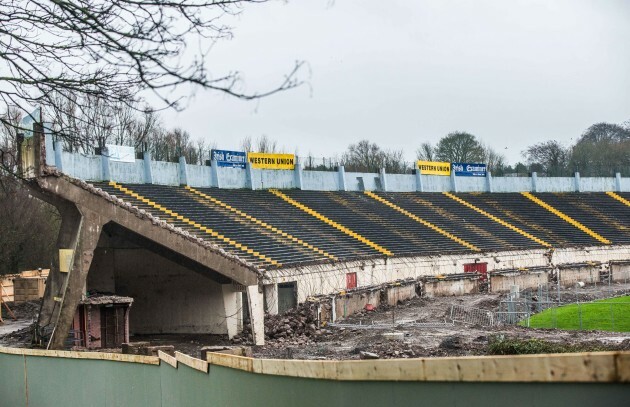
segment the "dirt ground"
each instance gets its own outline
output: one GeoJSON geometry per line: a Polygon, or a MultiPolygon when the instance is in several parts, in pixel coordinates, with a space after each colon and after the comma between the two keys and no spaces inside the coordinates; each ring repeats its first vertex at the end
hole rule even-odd
{"type": "MultiPolygon", "coordinates": [[[[533,329],[509,325],[490,328],[453,323],[449,319],[452,304],[492,311],[497,311],[505,295],[483,293],[454,297],[416,298],[393,307],[384,306],[372,311],[362,311],[341,322],[344,326],[325,326],[314,329],[304,329],[302,333],[274,339],[267,339],[265,346],[252,346],[254,357],[264,358],[311,359],[358,359],[365,356],[367,352],[378,358],[401,358],[480,355],[487,354],[489,340],[494,337],[530,339],[535,338],[555,343],[570,345],[588,343],[596,344],[600,348],[615,350],[630,350],[630,332],[618,333],[602,331],[568,331],[549,329],[533,329]],[[374,324],[389,324],[385,327],[369,327],[374,324]],[[412,325],[411,321],[425,324],[424,326],[412,325]],[[431,322],[434,327],[426,327],[431,322]]],[[[198,358],[203,345],[248,345],[248,336],[246,331],[240,338],[233,342],[221,335],[145,335],[132,337],[131,341],[148,341],[153,345],[173,345],[176,350],[198,358]]],[[[19,320],[15,322],[5,317],[5,325],[0,325],[0,346],[30,347],[30,326],[37,317],[38,304],[34,302],[11,306],[19,320]]],[[[562,301],[587,301],[619,295],[630,292],[630,285],[600,286],[561,290],[562,301]]],[[[276,323],[292,323],[300,314],[294,313],[288,316],[275,317],[276,323]]],[[[557,291],[549,291],[549,299],[554,301],[557,291]]],[[[120,348],[101,351],[120,352],[120,348]]]]}

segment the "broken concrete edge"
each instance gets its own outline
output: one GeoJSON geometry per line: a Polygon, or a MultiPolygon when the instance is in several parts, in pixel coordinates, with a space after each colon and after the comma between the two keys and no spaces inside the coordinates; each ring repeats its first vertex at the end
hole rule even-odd
{"type": "Polygon", "coordinates": [[[160,227],[178,235],[204,248],[220,255],[227,259],[235,262],[255,272],[260,276],[263,276],[265,270],[241,258],[226,251],[220,246],[205,240],[165,221],[156,216],[125,201],[120,198],[92,185],[85,181],[70,177],[50,167],[45,167],[44,173],[44,177],[37,178],[37,185],[44,191],[49,191],[41,180],[51,176],[62,179],[73,185],[102,198],[108,202],[128,211],[140,219],[149,221],[155,226],[160,227]]]}
{"type": "Polygon", "coordinates": [[[210,365],[236,369],[258,374],[341,381],[431,381],[454,382],[541,382],[630,383],[630,352],[606,352],[501,356],[480,356],[433,358],[346,361],[260,359],[209,352],[205,361],[177,352],[175,357],[159,351],[159,357],[90,352],[55,351],[0,347],[0,353],[28,356],[55,357],[115,361],[159,365],[161,360],[177,369],[179,363],[208,374],[210,365]]]}
{"type": "Polygon", "coordinates": [[[33,349],[0,347],[0,353],[28,356],[49,357],[69,358],[76,359],[105,360],[121,362],[138,363],[142,364],[159,365],[161,360],[157,357],[114,353],[92,352],[65,351],[55,350],[33,349]]]}

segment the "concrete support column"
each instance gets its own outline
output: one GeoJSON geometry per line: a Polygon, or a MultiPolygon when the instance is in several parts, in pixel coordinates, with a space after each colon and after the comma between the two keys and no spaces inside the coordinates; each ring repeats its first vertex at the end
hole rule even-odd
{"type": "Polygon", "coordinates": [[[493,191],[493,181],[492,176],[490,171],[488,170],[486,174],[486,191],[490,193],[494,192],[493,191]]]}
{"type": "Polygon", "coordinates": [[[575,172],[574,177],[575,192],[581,192],[581,183],[580,174],[579,172],[575,172]]]}
{"type": "Polygon", "coordinates": [[[251,163],[247,162],[246,165],[246,187],[252,190],[256,190],[255,186],[253,170],[251,163]]]}
{"type": "Polygon", "coordinates": [[[302,190],[303,188],[303,170],[302,165],[300,159],[296,155],[296,161],[294,171],[294,179],[295,187],[298,189],[302,190]]]}
{"type": "Polygon", "coordinates": [[[259,289],[258,285],[253,285],[246,288],[248,298],[249,312],[253,338],[255,345],[264,345],[265,341],[264,332],[264,303],[263,294],[259,292],[259,289]]]}
{"type": "MultiPolygon", "coordinates": [[[[78,304],[85,293],[87,277],[101,232],[102,225],[107,222],[95,213],[79,207],[78,209],[81,214],[78,229],[75,233],[74,245],[69,248],[73,251],[71,265],[64,278],[58,274],[57,279],[66,279],[59,292],[47,291],[43,302],[52,303],[52,310],[51,319],[54,327],[47,347],[49,349],[63,349],[71,327],[78,304]]],[[[39,319],[42,320],[42,314],[39,319]]]]}
{"type": "Polygon", "coordinates": [[[266,312],[273,316],[278,314],[278,284],[269,284],[264,286],[264,290],[265,306],[266,312]]]}
{"type": "Polygon", "coordinates": [[[146,150],[143,154],[144,165],[144,183],[147,184],[152,184],[153,182],[152,174],[151,161],[151,153],[147,151],[146,150]]]}
{"type": "Polygon", "coordinates": [[[379,174],[381,186],[383,192],[387,192],[388,191],[387,176],[385,168],[381,168],[379,174]]]}
{"type": "Polygon", "coordinates": [[[415,170],[415,175],[416,191],[419,192],[424,192],[423,187],[421,170],[419,168],[415,170]]]}
{"type": "Polygon", "coordinates": [[[188,175],[186,161],[185,156],[184,158],[183,156],[179,158],[179,177],[180,185],[188,186],[188,175]]]}
{"type": "Polygon", "coordinates": [[[338,168],[339,189],[341,191],[345,191],[347,190],[345,176],[345,169],[343,165],[340,165],[338,168]]]}
{"type": "Polygon", "coordinates": [[[45,141],[45,158],[47,166],[55,166],[55,161],[56,157],[55,155],[53,137],[50,133],[51,123],[44,123],[45,141]]]}
{"type": "Polygon", "coordinates": [[[454,171],[452,169],[451,171],[450,177],[451,181],[451,190],[454,192],[458,192],[457,179],[457,178],[454,171]]]}
{"type": "Polygon", "coordinates": [[[616,192],[624,192],[622,191],[621,182],[621,175],[618,171],[615,176],[615,186],[616,192]]]}
{"type": "Polygon", "coordinates": [[[63,148],[63,144],[60,140],[55,143],[55,164],[58,170],[62,172],[63,170],[62,156],[63,148]]]}
{"type": "Polygon", "coordinates": [[[101,154],[101,160],[102,168],[101,177],[103,181],[111,181],[110,168],[110,162],[109,155],[105,154],[101,154]]]}
{"type": "Polygon", "coordinates": [[[226,326],[226,328],[229,339],[231,339],[238,334],[238,321],[239,317],[238,315],[241,311],[238,304],[238,298],[242,293],[235,291],[232,284],[222,284],[222,290],[224,307],[226,326]]]}
{"type": "Polygon", "coordinates": [[[211,178],[210,183],[211,187],[221,188],[220,187],[218,171],[218,163],[216,160],[212,160],[211,163],[211,169],[210,167],[211,174],[211,178]]]}
{"type": "Polygon", "coordinates": [[[532,186],[531,185],[532,192],[538,192],[537,183],[537,174],[536,172],[532,172],[531,174],[531,178],[532,186]]]}

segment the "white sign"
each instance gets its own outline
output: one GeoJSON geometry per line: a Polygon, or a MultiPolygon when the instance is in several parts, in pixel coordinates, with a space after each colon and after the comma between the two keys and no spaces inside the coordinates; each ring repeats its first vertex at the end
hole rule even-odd
{"type": "Polygon", "coordinates": [[[106,145],[106,151],[102,153],[110,158],[111,161],[128,162],[135,163],[135,151],[133,147],[126,146],[112,145],[106,145]]]}

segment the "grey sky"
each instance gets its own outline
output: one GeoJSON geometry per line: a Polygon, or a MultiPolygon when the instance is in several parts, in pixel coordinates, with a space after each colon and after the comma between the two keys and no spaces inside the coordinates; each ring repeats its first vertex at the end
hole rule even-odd
{"type": "Polygon", "coordinates": [[[469,131],[507,156],[511,164],[522,159],[520,152],[530,144],[554,138],[568,145],[592,123],[604,121],[619,123],[630,119],[630,1],[478,1],[409,1],[337,0],[331,5],[327,0],[294,1],[249,6],[234,22],[235,39],[217,44],[210,55],[211,71],[218,75],[234,68],[244,73],[243,91],[273,87],[297,58],[309,62],[310,85],[256,102],[245,102],[198,90],[184,112],[164,112],[167,126],[181,126],[195,137],[217,142],[219,148],[236,149],[242,137],[268,135],[292,153],[297,146],[300,155],[330,156],[343,153],[348,144],[366,138],[390,149],[404,149],[408,160],[414,159],[417,146],[426,140],[433,143],[452,130],[469,131]]]}

